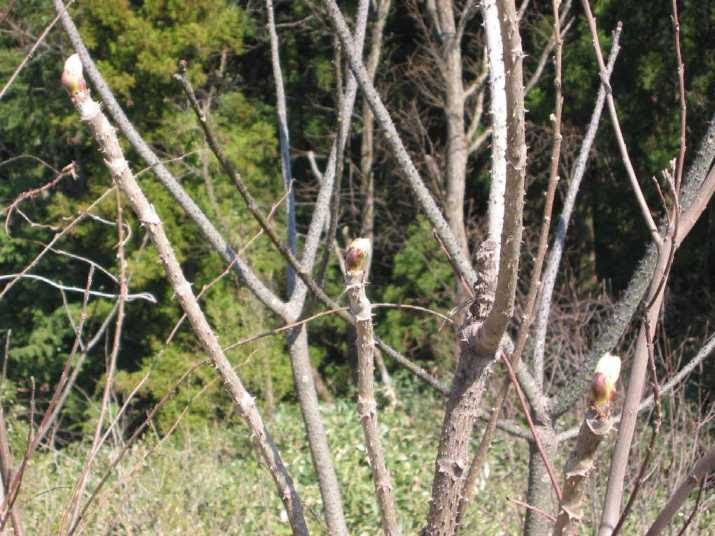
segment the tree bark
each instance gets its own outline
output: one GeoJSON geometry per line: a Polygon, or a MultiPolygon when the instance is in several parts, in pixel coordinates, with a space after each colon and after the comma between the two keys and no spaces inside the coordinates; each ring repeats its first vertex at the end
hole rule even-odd
{"type": "Polygon", "coordinates": [[[496,348],[479,352],[475,347],[483,323],[492,310],[497,282],[495,259],[497,245],[490,241],[486,241],[481,244],[477,254],[477,269],[480,276],[479,282],[475,287],[475,300],[466,316],[460,335],[460,356],[445,410],[433,481],[431,506],[423,536],[451,536],[456,533],[458,515],[469,464],[468,450],[473,428],[479,412],[479,407],[496,348]]]}
{"type": "Polygon", "coordinates": [[[372,478],[381,514],[383,530],[387,536],[396,536],[401,532],[398,528],[392,479],[386,465],[380,438],[376,402],[374,392],[374,362],[375,346],[371,304],[366,295],[364,266],[349,266],[345,276],[347,293],[350,303],[350,309],[355,318],[358,388],[357,410],[364,432],[369,463],[372,473],[372,478]]]}
{"type": "Polygon", "coordinates": [[[601,419],[590,409],[584,419],[574,448],[565,466],[564,475],[563,498],[560,505],[556,524],[552,536],[561,536],[565,534],[570,534],[570,530],[574,523],[581,519],[581,503],[583,498],[586,479],[594,466],[598,447],[602,441],[608,434],[612,428],[611,422],[607,419],[601,419]]]}
{"type": "Polygon", "coordinates": [[[326,522],[331,535],[342,536],[347,536],[348,532],[343,509],[343,503],[340,488],[320,411],[317,393],[311,373],[312,367],[310,362],[308,341],[306,324],[302,324],[291,333],[288,341],[295,388],[305,427],[314,467],[316,471],[325,513],[326,522]]]}
{"type": "MultiPolygon", "coordinates": [[[[126,195],[133,210],[146,229],[159,253],[160,259],[172,287],[193,328],[194,332],[220,373],[240,414],[244,417],[251,430],[256,447],[271,473],[285,508],[294,534],[307,535],[308,531],[298,493],[269,432],[265,427],[253,397],[248,393],[224,353],[217,337],[208,323],[188,282],[185,277],[157,213],[139,186],[125,159],[114,129],[102,111],[98,103],[92,100],[87,89],[72,92],[71,98],[83,121],[88,124],[96,141],[104,155],[106,164],[120,190],[126,195]]],[[[84,85],[81,69],[79,75],[84,85]]],[[[80,57],[74,56],[78,63],[80,57]]]]}
{"type": "MultiPolygon", "coordinates": [[[[550,514],[555,511],[555,499],[549,475],[542,458],[534,442],[530,440],[529,447],[529,484],[526,497],[526,501],[533,509],[528,507],[523,532],[524,536],[544,536],[550,534],[552,527],[552,522],[534,509],[543,511],[550,514]]],[[[558,443],[553,426],[549,423],[538,423],[535,428],[538,434],[547,457],[552,460],[556,459],[558,443]]]]}
{"type": "Polygon", "coordinates": [[[454,15],[454,8],[452,0],[437,0],[437,12],[444,41],[442,46],[445,87],[445,110],[447,129],[447,167],[446,171],[447,191],[445,213],[449,224],[463,254],[469,259],[469,249],[464,222],[464,208],[466,173],[468,154],[467,142],[465,133],[464,106],[465,101],[462,66],[461,39],[457,32],[454,15]]]}

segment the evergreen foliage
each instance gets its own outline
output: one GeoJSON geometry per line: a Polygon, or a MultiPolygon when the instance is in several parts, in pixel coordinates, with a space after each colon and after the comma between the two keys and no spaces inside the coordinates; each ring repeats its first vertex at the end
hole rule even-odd
{"type": "MultiPolygon", "coordinates": [[[[262,11],[249,11],[250,3],[225,0],[181,1],[84,0],[71,9],[102,72],[139,131],[155,147],[191,195],[235,246],[242,247],[257,273],[284,294],[284,264],[264,236],[254,240],[259,229],[205,145],[196,121],[172,77],[179,59],[188,60],[189,75],[224,145],[252,192],[267,212],[282,196],[272,73],[262,11]]],[[[19,206],[35,226],[15,212],[9,223],[9,233],[0,232],[0,270],[4,275],[21,271],[68,221],[109,187],[111,182],[82,126],[78,124],[58,80],[60,67],[71,48],[58,26],[51,32],[0,103],[0,198],[5,207],[21,193],[49,182],[71,160],[77,163],[78,178],[65,177],[56,187],[19,206]]],[[[625,134],[651,207],[661,207],[650,181],[676,153],[678,142],[677,85],[668,4],[603,0],[594,3],[604,47],[618,19],[624,22],[621,57],[612,81],[625,134]]],[[[565,268],[570,282],[583,296],[604,284],[615,294],[622,289],[643,249],[645,234],[605,115],[569,239],[565,268]]],[[[374,302],[408,303],[446,312],[454,305],[452,272],[379,140],[375,170],[377,241],[369,291],[374,302]]],[[[329,26],[302,1],[278,4],[278,22],[304,21],[280,28],[297,190],[299,232],[306,231],[318,180],[311,176],[303,151],[326,155],[335,118],[337,80],[329,26]]],[[[116,381],[120,400],[151,370],[130,414],[135,416],[165,393],[180,372],[204,358],[185,325],[166,348],[163,343],[180,316],[153,249],[145,242],[143,228],[126,210],[133,237],[127,245],[131,291],[151,291],[159,303],[130,302],[116,381]]],[[[68,315],[77,323],[82,294],[68,293],[66,309],[60,293],[37,281],[22,280],[1,300],[0,328],[13,332],[5,395],[25,404],[32,377],[38,385],[55,385],[75,336],[68,315]]],[[[408,131],[410,114],[420,113],[436,146],[445,144],[440,107],[410,86],[411,67],[421,53],[412,20],[398,10],[388,19],[384,59],[376,81],[408,131]]],[[[681,9],[691,143],[698,140],[712,112],[715,92],[715,4],[687,0],[681,9]]],[[[678,256],[672,281],[673,306],[665,326],[674,336],[687,337],[690,316],[714,316],[708,304],[715,286],[712,206],[678,256]],[[699,296],[678,292],[698,287],[699,296]]],[[[564,47],[565,140],[563,177],[567,177],[599,84],[586,22],[578,12],[564,47]]],[[[134,170],[165,224],[186,273],[197,292],[226,268],[171,198],[129,150],[134,170]]],[[[451,328],[432,316],[381,308],[376,315],[376,330],[389,343],[437,371],[450,368],[453,340],[451,328]]],[[[203,295],[204,309],[225,345],[278,326],[276,320],[229,274],[203,295]]],[[[293,387],[283,338],[274,336],[233,350],[228,354],[260,400],[270,386],[276,400],[292,400],[293,387]]],[[[549,67],[542,80],[527,98],[530,152],[527,223],[539,221],[548,166],[549,120],[553,99],[549,67]]],[[[117,273],[114,196],[109,196],[92,212],[96,216],[77,225],[56,247],[88,258],[117,273]]],[[[326,316],[311,324],[311,357],[333,390],[344,395],[351,382],[349,342],[343,322],[326,316]]],[[[10,31],[0,33],[0,80],[7,80],[54,14],[45,1],[23,0],[12,7],[10,31]]],[[[193,424],[226,417],[230,407],[210,368],[202,367],[159,415],[159,427],[166,431],[186,403],[205,387],[207,392],[191,406],[193,424]]],[[[91,351],[63,415],[72,422],[84,422],[104,381],[105,342],[91,351]]],[[[487,152],[470,160],[468,223],[473,244],[481,238],[479,223],[485,212],[489,161],[487,152]]],[[[534,2],[524,21],[527,77],[550,33],[550,3],[534,2]]],[[[88,263],[51,252],[31,272],[81,289],[86,282],[88,263]]],[[[351,165],[346,165],[340,199],[340,220],[351,236],[358,232],[363,194],[351,165]]],[[[113,306],[107,299],[91,298],[87,333],[93,334],[113,306]]],[[[338,297],[343,281],[333,258],[327,269],[326,290],[338,297]]],[[[348,147],[348,161],[359,161],[361,124],[357,120],[348,147]]],[[[118,285],[101,272],[95,272],[94,288],[116,294],[118,285]]],[[[285,210],[275,211],[274,224],[282,234],[285,210]]],[[[414,150],[418,146],[411,130],[406,135],[414,150]]],[[[430,185],[441,200],[441,184],[430,185]]],[[[475,23],[474,40],[483,39],[475,23]]]]}

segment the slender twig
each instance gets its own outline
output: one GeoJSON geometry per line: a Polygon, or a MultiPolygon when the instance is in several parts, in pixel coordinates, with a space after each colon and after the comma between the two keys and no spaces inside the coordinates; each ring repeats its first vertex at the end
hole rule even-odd
{"type": "MultiPolygon", "coordinates": [[[[276,28],[273,4],[273,0],[266,0],[268,19],[268,27],[271,45],[271,60],[276,91],[276,108],[278,123],[281,159],[281,166],[284,189],[288,194],[288,202],[286,206],[288,223],[287,228],[287,247],[295,256],[297,244],[295,197],[291,187],[292,179],[290,152],[290,142],[285,91],[280,58],[280,49],[279,40],[276,28]]],[[[292,294],[295,284],[295,275],[292,267],[289,267],[287,277],[288,296],[292,294]]]]}
{"type": "MultiPolygon", "coordinates": [[[[317,313],[302,319],[262,333],[257,334],[230,344],[224,348],[224,352],[235,348],[255,341],[270,336],[295,328],[327,315],[336,314],[343,312],[348,311],[349,307],[339,307],[341,308],[331,309],[317,313]]],[[[452,319],[436,311],[423,307],[406,304],[384,303],[376,303],[372,304],[372,309],[385,308],[391,308],[409,310],[413,310],[433,315],[449,323],[453,323],[452,319]]]]}
{"type": "Polygon", "coordinates": [[[539,508],[517,499],[511,497],[506,498],[515,504],[523,507],[529,510],[533,511],[542,516],[551,522],[555,522],[556,518],[552,515],[539,508]]]}
{"type": "MultiPolygon", "coordinates": [[[[36,50],[44,40],[61,16],[57,14],[54,18],[43,31],[15,70],[0,91],[0,101],[3,98],[19,74],[33,55],[36,50]]],[[[69,0],[66,6],[70,6],[75,0],[69,0]]]]}
{"type": "Polygon", "coordinates": [[[137,183],[124,156],[114,129],[102,111],[98,103],[93,100],[86,88],[79,57],[75,55],[66,62],[63,80],[70,93],[70,97],[82,120],[88,124],[96,141],[105,155],[106,165],[119,188],[127,197],[132,208],[145,227],[157,250],[164,269],[182,307],[187,314],[195,333],[221,374],[237,408],[251,429],[257,449],[271,473],[294,533],[304,535],[308,533],[300,500],[286,467],[265,425],[252,396],[248,393],[223,352],[218,339],[205,317],[189,283],[184,275],[158,215],[137,183]]]}
{"type": "Polygon", "coordinates": [[[5,232],[9,235],[9,227],[13,211],[17,209],[17,206],[25,200],[35,198],[44,192],[53,188],[64,178],[68,176],[76,178],[75,163],[72,162],[66,166],[49,182],[41,186],[22,193],[6,208],[4,210],[6,216],[5,221],[5,232]]]}
{"type": "Polygon", "coordinates": [[[52,239],[33,260],[29,262],[25,268],[19,273],[14,275],[10,281],[3,289],[0,293],[0,301],[4,297],[20,278],[25,276],[44,256],[54,245],[61,238],[87,217],[89,216],[90,211],[100,204],[115,188],[111,187],[103,193],[60,231],[54,235],[52,239]]]}
{"type": "Polygon", "coordinates": [[[591,10],[589,0],[581,0],[592,36],[592,40],[602,82],[606,87],[606,97],[613,129],[626,171],[643,217],[652,239],[657,244],[661,245],[662,239],[654,222],[652,214],[642,191],[630,158],[626,144],[622,133],[614,100],[607,76],[606,66],[604,62],[596,26],[596,22],[591,10]]]}
{"type": "Polygon", "coordinates": [[[677,3],[677,0],[672,0],[672,20],[674,31],[674,41],[678,73],[680,129],[680,146],[675,177],[675,189],[679,191],[682,181],[686,147],[685,140],[686,136],[687,102],[685,84],[685,69],[682,56],[680,37],[680,26],[677,3]]]}
{"type": "MultiPolygon", "coordinates": [[[[56,254],[68,257],[85,263],[94,266],[96,270],[103,273],[115,283],[118,283],[118,279],[113,273],[96,262],[86,257],[61,249],[51,247],[50,251],[56,254]]],[[[48,245],[37,240],[37,243],[45,248],[48,245]]],[[[125,229],[129,232],[131,227],[125,224],[125,229]]],[[[62,288],[63,291],[68,289],[62,288]]]]}
{"type": "Polygon", "coordinates": [[[102,429],[108,409],[120,345],[125,315],[125,305],[127,293],[127,264],[125,254],[125,244],[124,227],[121,195],[118,190],[116,194],[117,226],[117,256],[119,267],[119,299],[112,348],[108,361],[104,387],[98,419],[96,425],[91,447],[79,476],[69,505],[63,516],[61,524],[61,532],[68,528],[68,536],[72,533],[72,527],[75,523],[79,512],[80,501],[86,487],[91,467],[102,445],[102,429]]]}
{"type": "MultiPolygon", "coordinates": [[[[344,172],[345,159],[344,150],[346,144],[343,138],[343,130],[340,124],[343,118],[339,115],[336,133],[336,145],[338,149],[335,175],[333,189],[330,200],[330,207],[325,243],[329,245],[336,241],[338,224],[340,213],[340,196],[342,188],[342,179],[344,172]]],[[[339,40],[334,35],[334,60],[336,75],[336,109],[340,110],[344,108],[345,95],[343,88],[343,66],[341,46],[339,40]]],[[[325,247],[317,272],[316,279],[320,287],[324,287],[325,277],[332,248],[325,247]]],[[[322,177],[322,173],[315,176],[322,177]]]]}
{"type": "MultiPolygon", "coordinates": [[[[11,284],[18,279],[27,279],[38,280],[62,291],[66,291],[79,293],[83,293],[83,289],[78,287],[62,285],[45,277],[34,274],[19,273],[15,274],[10,274],[0,275],[0,280],[12,279],[11,284]]],[[[151,293],[145,292],[139,293],[127,294],[125,301],[130,302],[137,300],[144,300],[154,304],[158,303],[156,299],[151,293]]],[[[112,299],[120,299],[120,294],[108,293],[100,291],[90,290],[89,295],[94,296],[112,299]]],[[[47,250],[52,250],[52,247],[47,247],[47,250]]],[[[96,267],[93,263],[91,267],[96,267]]]]}
{"type": "Polygon", "coordinates": [[[516,390],[525,416],[533,436],[534,441],[545,465],[551,481],[552,486],[559,500],[562,501],[562,493],[559,485],[556,476],[553,466],[544,449],[530,414],[529,408],[521,390],[508,356],[503,353],[502,360],[506,366],[510,379],[516,390]]]}
{"type": "MultiPolygon", "coordinates": [[[[211,281],[203,286],[197,295],[197,299],[201,299],[206,292],[229,274],[239,257],[242,256],[255,240],[263,234],[263,230],[261,228],[255,235],[244,244],[238,252],[236,257],[230,262],[222,272],[211,281]]],[[[173,337],[179,329],[187,317],[185,313],[184,313],[174,327],[170,333],[165,344],[167,344],[173,337]]],[[[288,195],[286,191],[279,201],[274,204],[267,218],[270,222],[278,207],[288,195]]],[[[230,348],[224,348],[225,352],[230,348]]]]}

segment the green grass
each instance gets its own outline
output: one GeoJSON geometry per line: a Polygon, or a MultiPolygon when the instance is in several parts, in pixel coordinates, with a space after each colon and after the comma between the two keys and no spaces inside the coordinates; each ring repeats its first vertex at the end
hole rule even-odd
{"type": "MultiPolygon", "coordinates": [[[[230,427],[216,425],[179,430],[167,441],[157,445],[156,435],[149,434],[132,448],[112,476],[103,493],[90,510],[85,534],[148,535],[284,535],[291,534],[269,474],[257,461],[245,428],[241,424],[230,427]]],[[[382,437],[388,466],[394,478],[399,520],[406,535],[417,534],[424,522],[429,505],[434,459],[441,423],[442,403],[432,395],[403,392],[402,407],[380,413],[382,437]]],[[[466,517],[463,534],[498,535],[519,534],[524,510],[507,498],[522,498],[527,474],[527,450],[525,442],[499,435],[490,453],[488,475],[481,479],[476,497],[466,517]]],[[[322,409],[344,496],[345,511],[351,535],[379,535],[379,516],[363,442],[362,432],[353,402],[339,401],[322,409]]],[[[58,451],[37,453],[28,467],[20,500],[28,535],[55,534],[88,446],[77,444],[58,451]]],[[[301,495],[312,534],[328,534],[322,519],[321,500],[297,407],[283,403],[269,425],[301,495]]],[[[665,498],[664,490],[654,492],[649,489],[626,534],[639,534],[641,524],[651,518],[665,498]]],[[[92,473],[88,490],[94,489],[98,479],[119,447],[104,447],[92,473]]],[[[706,528],[715,518],[712,511],[700,515],[697,524],[706,528]]],[[[599,498],[605,478],[603,474],[590,486],[599,498]]],[[[587,499],[586,519],[591,501],[587,499]]],[[[591,533],[584,527],[582,534],[591,533]]]]}

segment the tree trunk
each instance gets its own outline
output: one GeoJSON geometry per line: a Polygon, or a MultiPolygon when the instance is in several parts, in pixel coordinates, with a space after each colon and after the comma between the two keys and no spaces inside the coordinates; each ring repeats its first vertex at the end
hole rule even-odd
{"type": "Polygon", "coordinates": [[[307,332],[305,323],[293,331],[289,338],[289,350],[296,389],[305,426],[314,466],[317,474],[324,507],[327,526],[331,535],[342,536],[348,535],[343,509],[340,489],[319,407],[317,394],[311,371],[312,367],[310,362],[307,332]]]}
{"type": "MultiPolygon", "coordinates": [[[[547,469],[535,443],[530,440],[529,451],[529,477],[526,501],[533,508],[528,508],[526,512],[526,519],[523,532],[524,536],[546,536],[552,533],[552,522],[534,508],[550,514],[554,514],[556,502],[547,469]]],[[[555,431],[551,425],[537,424],[536,429],[548,459],[554,460],[557,452],[558,443],[556,437],[555,431]]]]}

